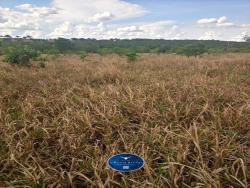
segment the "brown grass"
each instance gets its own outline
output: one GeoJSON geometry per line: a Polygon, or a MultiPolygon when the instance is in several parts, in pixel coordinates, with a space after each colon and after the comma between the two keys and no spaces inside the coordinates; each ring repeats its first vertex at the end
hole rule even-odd
{"type": "Polygon", "coordinates": [[[20,67],[11,66],[0,62],[0,187],[32,187],[36,188],[51,187],[181,187],[248,187],[250,180],[249,172],[250,168],[250,61],[250,54],[239,54],[213,55],[195,59],[172,55],[152,55],[143,55],[136,63],[127,63],[126,59],[113,55],[102,57],[91,55],[83,63],[78,56],[69,56],[61,57],[48,65],[45,69],[20,67]],[[144,157],[146,162],[145,167],[137,172],[129,173],[119,173],[107,168],[106,161],[110,156],[122,152],[135,153],[144,157]]]}

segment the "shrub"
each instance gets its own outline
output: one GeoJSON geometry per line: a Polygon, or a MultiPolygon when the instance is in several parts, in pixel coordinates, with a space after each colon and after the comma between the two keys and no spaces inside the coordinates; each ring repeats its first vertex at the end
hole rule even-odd
{"type": "Polygon", "coordinates": [[[28,65],[30,63],[30,59],[34,59],[38,57],[40,54],[40,53],[34,50],[27,47],[16,47],[8,50],[6,54],[6,61],[10,63],[11,64],[28,65]]]}
{"type": "Polygon", "coordinates": [[[82,61],[86,61],[85,60],[88,55],[85,51],[80,54],[80,59],[81,57],[82,61]]]}
{"type": "Polygon", "coordinates": [[[42,57],[39,59],[40,63],[39,61],[39,66],[40,68],[44,68],[48,65],[48,61],[46,57],[42,57]]]}
{"type": "Polygon", "coordinates": [[[129,62],[133,62],[137,60],[138,56],[135,52],[132,52],[127,54],[126,53],[127,59],[129,62]]]}
{"type": "Polygon", "coordinates": [[[39,67],[42,68],[46,68],[46,67],[48,63],[49,62],[46,62],[42,61],[44,62],[39,62],[39,67]]]}

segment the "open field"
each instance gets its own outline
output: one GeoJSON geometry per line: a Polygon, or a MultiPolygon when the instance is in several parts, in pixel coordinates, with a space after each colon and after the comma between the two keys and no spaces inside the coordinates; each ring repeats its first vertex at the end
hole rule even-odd
{"type": "Polygon", "coordinates": [[[201,58],[188,58],[183,56],[149,54],[140,56],[137,62],[129,63],[123,58],[115,55],[101,56],[89,55],[84,63],[78,56],[62,56],[55,60],[51,60],[46,68],[12,66],[5,63],[0,63],[0,186],[33,187],[37,188],[50,187],[216,187],[249,187],[250,178],[250,54],[238,54],[208,55],[201,58]],[[146,164],[144,168],[136,172],[124,174],[113,171],[107,168],[106,160],[112,155],[123,152],[135,153],[144,157],[146,164]]]}

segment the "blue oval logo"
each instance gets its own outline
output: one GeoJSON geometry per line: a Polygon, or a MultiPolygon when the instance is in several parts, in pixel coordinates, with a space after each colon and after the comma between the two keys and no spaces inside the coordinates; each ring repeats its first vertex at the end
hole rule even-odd
{"type": "Polygon", "coordinates": [[[122,172],[129,172],[133,171],[138,170],[144,166],[144,160],[143,158],[139,156],[134,154],[123,153],[121,154],[115,155],[109,158],[108,161],[108,166],[113,169],[122,172]]]}

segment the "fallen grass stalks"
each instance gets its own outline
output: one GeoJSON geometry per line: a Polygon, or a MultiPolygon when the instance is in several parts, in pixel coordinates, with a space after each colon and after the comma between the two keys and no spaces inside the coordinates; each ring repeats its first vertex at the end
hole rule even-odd
{"type": "Polygon", "coordinates": [[[250,54],[235,54],[209,55],[198,58],[186,57],[174,55],[164,55],[144,54],[132,63],[128,62],[126,58],[113,55],[101,57],[90,53],[84,62],[77,55],[63,56],[51,61],[43,70],[36,65],[29,67],[12,66],[5,63],[0,63],[0,187],[32,187],[36,188],[55,187],[138,187],[218,187],[242,187],[247,188],[249,184],[250,152],[249,142],[250,138],[250,54]],[[144,157],[146,164],[144,168],[132,173],[121,173],[113,171],[107,167],[107,160],[111,155],[124,152],[137,154],[144,157]]]}

